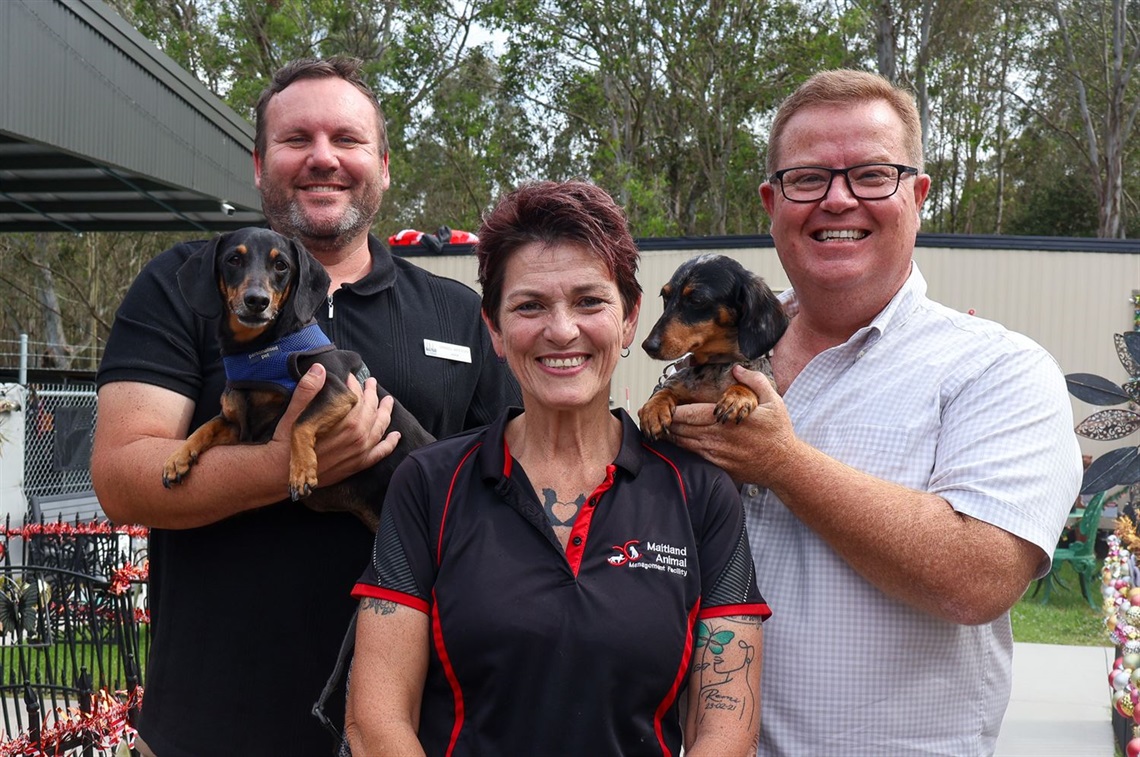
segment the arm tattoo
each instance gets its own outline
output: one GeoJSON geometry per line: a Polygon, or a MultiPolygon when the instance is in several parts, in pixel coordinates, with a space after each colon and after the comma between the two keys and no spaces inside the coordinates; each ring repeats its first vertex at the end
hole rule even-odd
{"type": "Polygon", "coordinates": [[[739,719],[747,718],[750,725],[756,693],[752,691],[748,677],[753,665],[757,664],[755,647],[737,635],[739,630],[760,625],[760,618],[751,616],[729,617],[698,621],[696,628],[695,648],[692,667],[694,673],[699,675],[698,720],[702,721],[707,714],[713,711],[732,713],[739,719]]]}
{"type": "Polygon", "coordinates": [[[390,600],[386,600],[369,597],[365,597],[362,602],[362,609],[372,610],[375,614],[382,615],[390,615],[395,612],[398,604],[390,600]]]}

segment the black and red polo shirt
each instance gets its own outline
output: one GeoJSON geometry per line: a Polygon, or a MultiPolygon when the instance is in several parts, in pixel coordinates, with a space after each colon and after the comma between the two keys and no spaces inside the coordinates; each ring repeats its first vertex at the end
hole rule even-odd
{"type": "Polygon", "coordinates": [[[647,442],[626,412],[616,411],[624,426],[620,452],[576,519],[567,550],[563,550],[529,481],[506,447],[504,429],[516,408],[491,425],[419,449],[395,471],[370,563],[353,596],[389,599],[430,614],[432,648],[421,710],[420,739],[428,755],[679,755],[682,738],[677,703],[688,682],[696,619],[732,615],[768,616],[771,612],[757,590],[739,494],[724,471],[666,442],[647,442]]]}

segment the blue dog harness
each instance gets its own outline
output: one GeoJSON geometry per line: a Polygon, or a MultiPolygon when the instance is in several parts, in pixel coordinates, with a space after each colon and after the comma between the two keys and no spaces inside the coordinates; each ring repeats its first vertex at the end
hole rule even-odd
{"type": "Polygon", "coordinates": [[[297,387],[297,377],[292,374],[290,356],[297,353],[312,353],[332,348],[332,343],[317,323],[313,323],[298,331],[283,337],[273,344],[255,352],[224,356],[223,361],[228,383],[249,382],[270,382],[281,386],[291,392],[297,387]]]}

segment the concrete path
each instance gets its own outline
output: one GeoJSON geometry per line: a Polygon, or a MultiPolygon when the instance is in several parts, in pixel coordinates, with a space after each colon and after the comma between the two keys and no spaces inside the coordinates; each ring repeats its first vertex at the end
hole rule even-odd
{"type": "Polygon", "coordinates": [[[1012,696],[999,736],[995,757],[1113,757],[1115,748],[1111,719],[1109,684],[1107,674],[1115,660],[1113,648],[1014,643],[1012,696]]]}

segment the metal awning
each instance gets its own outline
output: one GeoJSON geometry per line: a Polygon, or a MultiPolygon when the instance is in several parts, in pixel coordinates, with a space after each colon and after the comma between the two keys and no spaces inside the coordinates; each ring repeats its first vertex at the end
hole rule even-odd
{"type": "Polygon", "coordinates": [[[99,0],[6,0],[0,3],[0,232],[33,231],[216,231],[263,223],[252,167],[253,131],[251,126],[99,0]]]}

